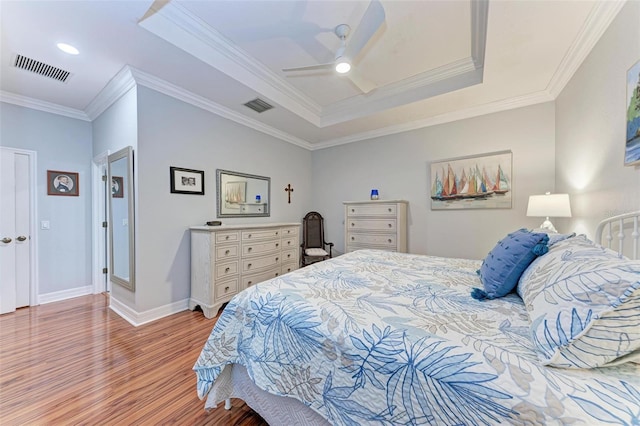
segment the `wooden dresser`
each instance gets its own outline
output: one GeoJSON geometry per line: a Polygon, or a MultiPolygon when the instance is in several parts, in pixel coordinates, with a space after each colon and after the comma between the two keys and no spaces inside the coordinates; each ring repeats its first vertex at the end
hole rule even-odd
{"type": "Polygon", "coordinates": [[[345,252],[350,252],[359,249],[367,248],[401,252],[407,252],[407,215],[408,201],[402,200],[378,200],[376,201],[361,201],[344,202],[345,210],[345,252]]]}
{"type": "Polygon", "coordinates": [[[252,285],[294,270],[299,267],[300,223],[273,223],[275,224],[226,225],[213,227],[205,226],[191,226],[191,293],[188,308],[192,310],[199,306],[207,318],[215,317],[221,305],[229,301],[234,295],[252,285]]]}

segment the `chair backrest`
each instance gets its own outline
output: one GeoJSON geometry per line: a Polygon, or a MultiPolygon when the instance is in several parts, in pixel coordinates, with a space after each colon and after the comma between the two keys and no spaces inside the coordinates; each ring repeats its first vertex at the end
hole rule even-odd
{"type": "Polygon", "coordinates": [[[308,212],[303,219],[303,238],[304,248],[323,248],[324,236],[323,217],[317,212],[308,212]]]}

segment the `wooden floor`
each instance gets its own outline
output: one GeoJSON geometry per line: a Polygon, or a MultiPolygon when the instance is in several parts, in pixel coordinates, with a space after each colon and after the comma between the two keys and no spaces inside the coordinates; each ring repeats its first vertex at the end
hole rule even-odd
{"type": "Polygon", "coordinates": [[[186,311],[135,328],[108,308],[108,295],[92,295],[20,310],[0,316],[0,425],[46,425],[91,424],[146,425],[169,424],[192,425],[266,425],[265,421],[239,400],[233,400],[233,409],[227,412],[221,405],[210,412],[204,411],[204,402],[197,398],[193,366],[216,320],[206,320],[201,312],[186,311]]]}

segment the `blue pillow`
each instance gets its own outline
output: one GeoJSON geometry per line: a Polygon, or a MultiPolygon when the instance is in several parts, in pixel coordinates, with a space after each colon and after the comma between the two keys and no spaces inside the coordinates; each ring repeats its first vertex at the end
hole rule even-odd
{"type": "Polygon", "coordinates": [[[474,288],[470,294],[476,300],[491,299],[505,296],[515,288],[521,275],[535,258],[544,254],[548,251],[549,236],[545,233],[531,232],[524,228],[506,235],[491,251],[483,261],[481,267],[477,272],[483,285],[484,289],[474,288]]]}

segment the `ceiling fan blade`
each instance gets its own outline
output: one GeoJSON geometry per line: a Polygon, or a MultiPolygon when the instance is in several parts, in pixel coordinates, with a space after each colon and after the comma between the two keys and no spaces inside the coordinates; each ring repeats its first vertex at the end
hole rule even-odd
{"type": "Polygon", "coordinates": [[[357,69],[352,68],[348,74],[344,75],[349,78],[354,85],[358,87],[359,90],[365,94],[369,93],[369,92],[377,87],[374,83],[367,79],[363,77],[357,69]]]}
{"type": "Polygon", "coordinates": [[[383,7],[379,0],[372,0],[358,26],[352,36],[350,36],[347,42],[347,47],[345,55],[353,60],[366,45],[371,38],[377,31],[385,20],[385,12],[383,7]]]}
{"type": "Polygon", "coordinates": [[[325,63],[327,64],[322,64],[307,66],[291,68],[287,68],[281,70],[287,72],[305,71],[322,70],[329,69],[333,69],[335,65],[334,63],[325,63]]]}

